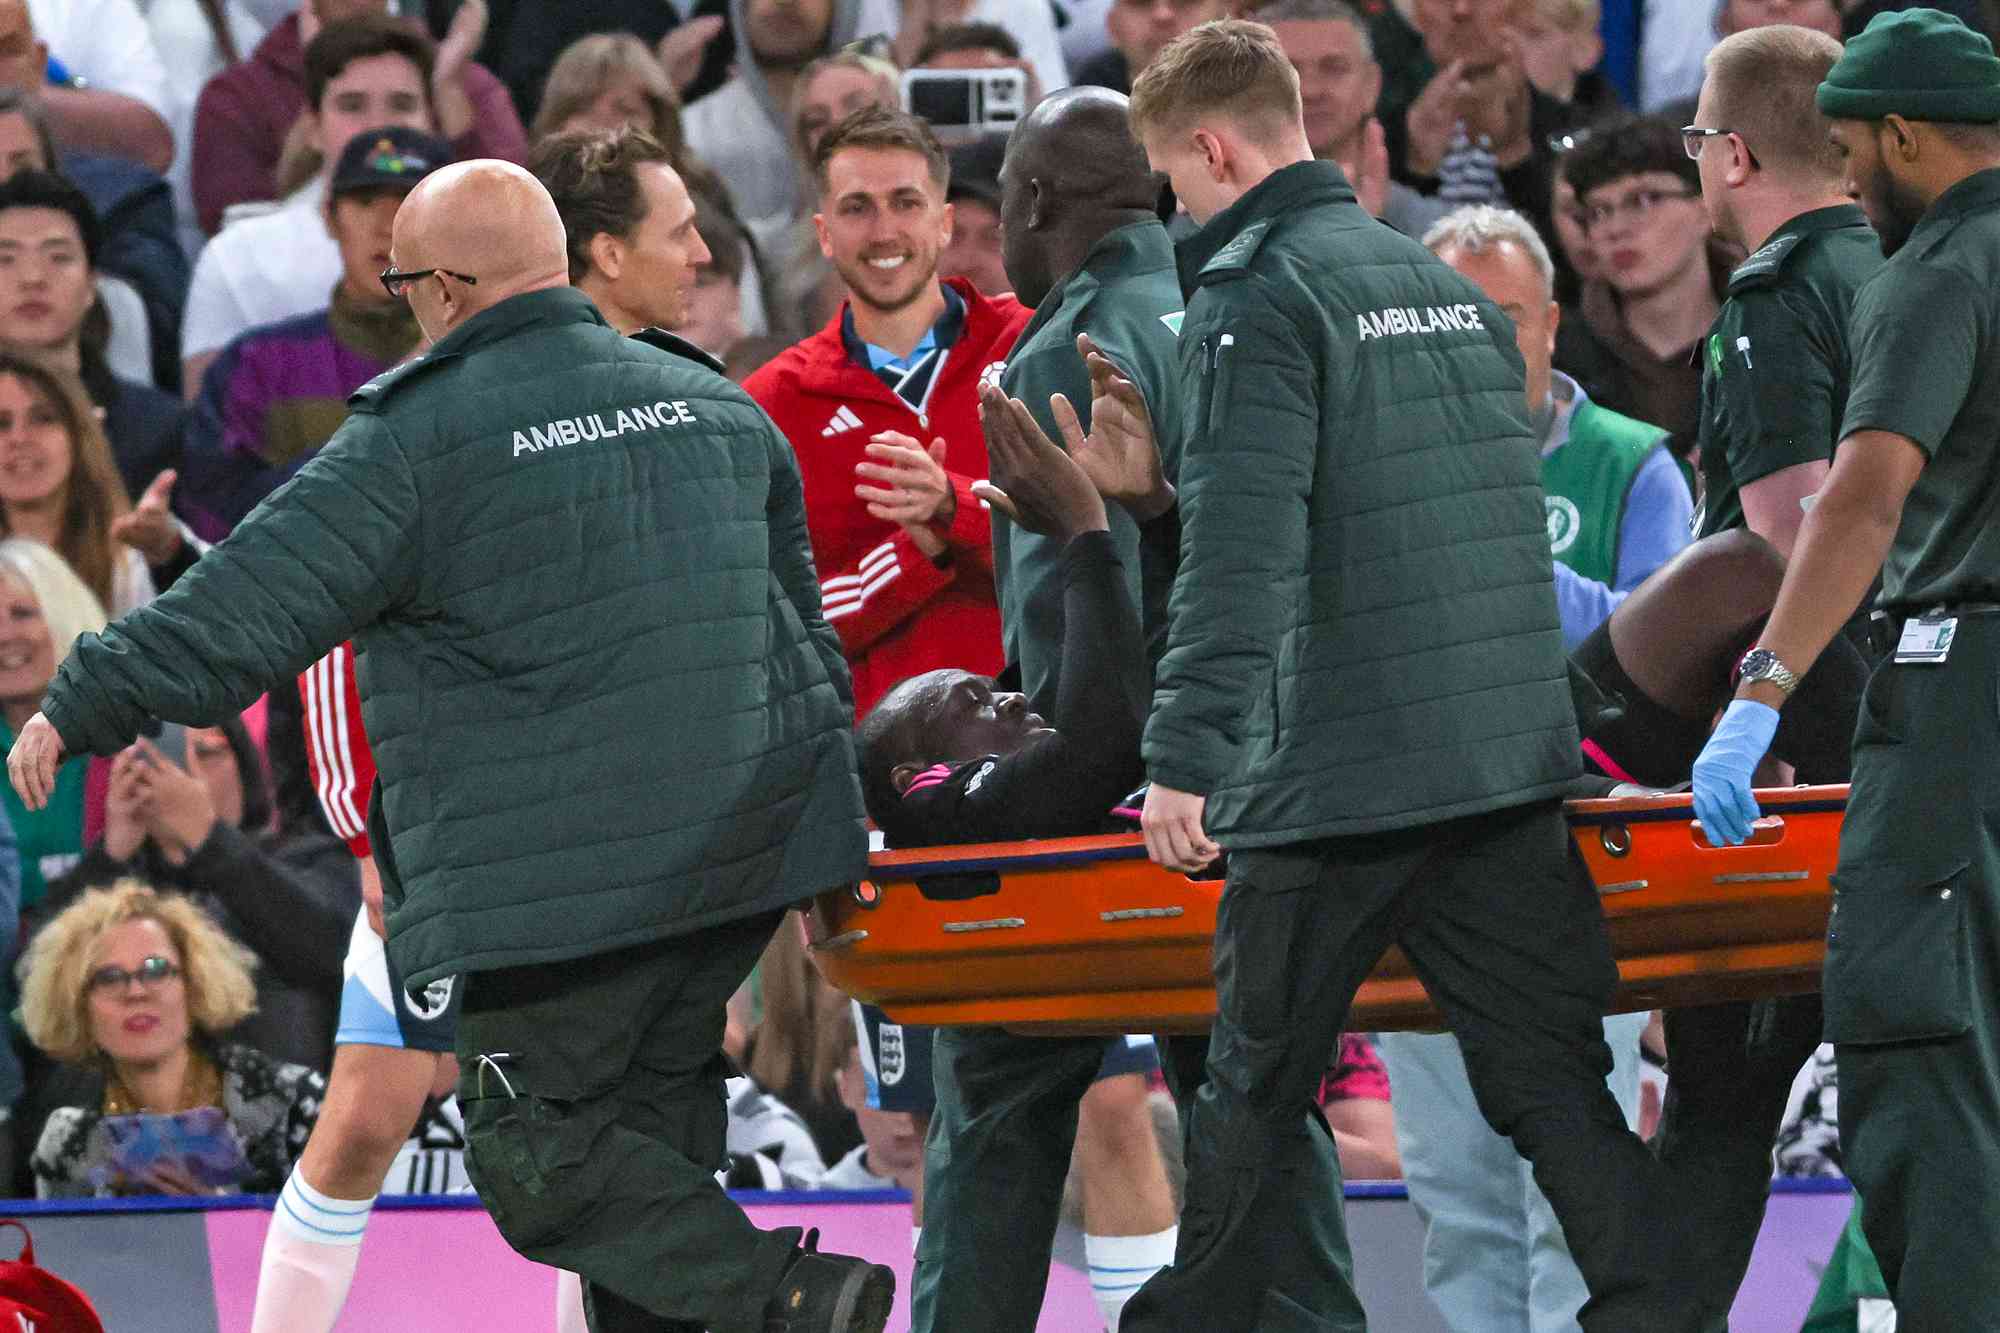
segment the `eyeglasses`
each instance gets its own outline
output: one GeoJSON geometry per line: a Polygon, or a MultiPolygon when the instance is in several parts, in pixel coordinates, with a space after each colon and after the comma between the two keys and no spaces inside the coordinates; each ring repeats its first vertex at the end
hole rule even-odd
{"type": "Polygon", "coordinates": [[[155,955],[144,958],[136,970],[130,971],[116,965],[99,968],[88,978],[87,989],[93,993],[117,994],[125,991],[136,980],[144,991],[151,992],[182,975],[182,969],[167,958],[155,955]]]}
{"type": "Polygon", "coordinates": [[[1587,231],[1599,228],[1617,218],[1622,217],[1636,221],[1646,218],[1665,202],[1690,200],[1696,197],[1692,192],[1642,188],[1620,199],[1607,202],[1587,203],[1580,210],[1582,224],[1587,231]]]}
{"type": "Polygon", "coordinates": [[[477,277],[442,268],[430,268],[408,271],[402,271],[392,268],[382,272],[378,277],[391,298],[400,298],[411,284],[430,276],[441,274],[469,285],[476,285],[477,277]]]}
{"type": "MultiPolygon", "coordinates": [[[[1692,160],[1699,160],[1706,142],[1712,138],[1726,137],[1740,132],[1729,129],[1686,125],[1680,131],[1686,156],[1692,160]]],[[[1752,167],[1757,168],[1759,164],[1754,153],[1745,142],[1744,151],[1752,167]]]]}

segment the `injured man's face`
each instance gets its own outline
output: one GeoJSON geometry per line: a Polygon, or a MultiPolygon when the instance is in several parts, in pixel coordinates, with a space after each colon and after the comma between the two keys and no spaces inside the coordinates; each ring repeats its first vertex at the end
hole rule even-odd
{"type": "Polygon", "coordinates": [[[1042,716],[1032,711],[1024,693],[996,691],[993,679],[955,668],[929,672],[898,686],[887,703],[906,710],[906,724],[919,758],[929,762],[945,762],[1012,753],[1036,736],[1052,731],[1042,716]]]}

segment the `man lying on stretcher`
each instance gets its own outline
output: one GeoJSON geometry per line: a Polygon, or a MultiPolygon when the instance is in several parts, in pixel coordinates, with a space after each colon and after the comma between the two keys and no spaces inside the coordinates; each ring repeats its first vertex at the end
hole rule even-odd
{"type": "MultiPolygon", "coordinates": [[[[1144,778],[1139,746],[1152,689],[1142,630],[1119,557],[1110,539],[1104,501],[1077,463],[1047,439],[1021,405],[988,388],[982,392],[982,417],[987,429],[991,482],[975,489],[1030,530],[1065,539],[1062,655],[1050,720],[1034,712],[1023,693],[998,691],[992,679],[961,670],[936,670],[896,685],[859,725],[857,737],[867,809],[891,848],[1080,835],[1116,827],[1112,811],[1144,778]]],[[[1154,524],[1176,524],[1179,516],[1171,509],[1154,524]]]]}
{"type": "MultiPolygon", "coordinates": [[[[1114,810],[1144,777],[1138,747],[1151,695],[1142,630],[1106,531],[1104,503],[1076,463],[1046,438],[1020,403],[1009,404],[994,391],[986,404],[994,490],[1025,527],[1067,538],[1063,657],[1050,721],[1033,712],[1024,695],[996,690],[993,680],[960,670],[937,670],[901,683],[863,720],[857,737],[868,809],[892,848],[1077,835],[1121,827],[1114,810]]],[[[1663,789],[1683,783],[1733,685],[1735,666],[1770,612],[1785,569],[1778,552],[1745,529],[1693,543],[1647,579],[1571,656],[1586,759],[1595,773],[1577,793],[1604,796],[1621,783],[1663,789]]],[[[1846,782],[1852,732],[1868,665],[1855,646],[1841,638],[1815,666],[1782,716],[1771,754],[1794,766],[1802,782],[1846,782]]],[[[1178,523],[1171,508],[1151,525],[1178,523]]]]}
{"type": "MultiPolygon", "coordinates": [[[[981,402],[993,465],[985,495],[1029,529],[1067,538],[1063,656],[1051,727],[1019,693],[997,691],[991,679],[952,669],[930,672],[897,685],[862,723],[857,736],[867,807],[890,846],[904,847],[1086,834],[1116,827],[1112,810],[1143,778],[1138,746],[1151,696],[1142,632],[1106,532],[1103,501],[1080,468],[1044,435],[1025,408],[988,389],[981,402]]],[[[1782,580],[1785,565],[1775,550],[1745,529],[1704,539],[1683,550],[1634,591],[1571,656],[1585,758],[1596,775],[1578,794],[1605,795],[1621,782],[1663,789],[1683,783],[1733,685],[1736,664],[1762,628],[1782,580]]],[[[1814,666],[1783,716],[1771,752],[1809,782],[1846,782],[1852,731],[1869,664],[1844,638],[1814,666]]],[[[1179,522],[1171,507],[1147,526],[1166,530],[1179,522]]],[[[1173,550],[1170,533],[1146,546],[1173,550]]]]}

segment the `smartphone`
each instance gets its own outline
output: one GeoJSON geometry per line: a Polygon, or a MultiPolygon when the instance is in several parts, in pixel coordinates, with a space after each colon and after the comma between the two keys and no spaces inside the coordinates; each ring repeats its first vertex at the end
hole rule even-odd
{"type": "Polygon", "coordinates": [[[185,725],[173,723],[160,723],[157,735],[150,738],[152,744],[172,762],[185,771],[191,771],[189,734],[185,725]]]}
{"type": "Polygon", "coordinates": [[[992,132],[1008,133],[1027,112],[1027,75],[1020,69],[979,69],[965,70],[918,68],[907,71],[900,77],[904,109],[928,122],[940,137],[956,141],[992,132]]]}
{"type": "Polygon", "coordinates": [[[102,1183],[142,1186],[150,1172],[163,1163],[175,1166],[197,1184],[212,1189],[238,1184],[251,1170],[241,1144],[219,1107],[201,1107],[169,1115],[143,1114],[105,1117],[100,1124],[109,1146],[108,1161],[97,1171],[105,1177],[102,1183]]]}

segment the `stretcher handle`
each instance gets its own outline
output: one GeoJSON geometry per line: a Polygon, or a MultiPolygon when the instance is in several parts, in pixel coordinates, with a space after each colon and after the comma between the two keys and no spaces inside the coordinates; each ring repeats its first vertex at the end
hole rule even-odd
{"type": "Polygon", "coordinates": [[[1712,852],[1738,850],[1742,848],[1775,846],[1783,842],[1786,832],[1785,821],[1780,815],[1765,815],[1752,822],[1750,836],[1742,843],[1733,848],[1729,846],[1715,847],[1710,844],[1699,820],[1691,820],[1688,825],[1692,841],[1703,850],[1712,852]]]}

